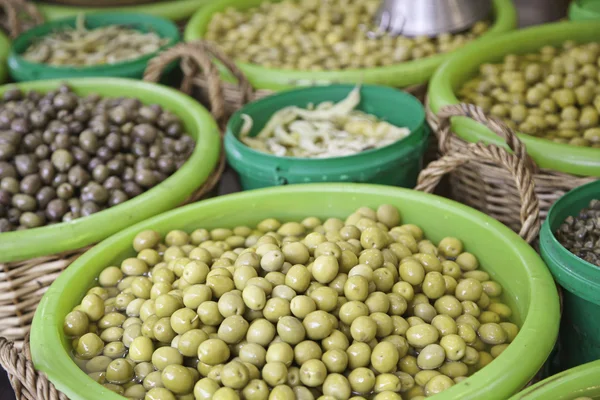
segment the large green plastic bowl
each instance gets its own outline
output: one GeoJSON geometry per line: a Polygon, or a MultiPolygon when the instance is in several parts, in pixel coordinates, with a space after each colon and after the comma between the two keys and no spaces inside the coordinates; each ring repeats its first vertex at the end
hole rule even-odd
{"type": "MultiPolygon", "coordinates": [[[[211,2],[211,0],[163,0],[161,1],[148,4],[124,6],[125,7],[79,7],[53,4],[48,2],[41,2],[38,6],[44,17],[48,20],[55,20],[78,15],[80,13],[90,14],[108,12],[124,12],[141,13],[166,18],[175,21],[181,21],[187,19],[200,8],[211,2]]],[[[94,4],[94,0],[90,0],[90,4],[94,4]]]]}
{"type": "MultiPolygon", "coordinates": [[[[50,79],[64,79],[90,77],[115,77],[141,79],[147,66],[148,61],[161,51],[176,44],[180,41],[179,29],[175,24],[166,19],[149,15],[128,13],[104,13],[85,16],[85,27],[92,29],[110,25],[124,25],[143,32],[154,32],[162,38],[168,39],[168,43],[163,46],[157,51],[132,60],[109,65],[87,66],[81,67],[55,66],[27,61],[22,55],[34,41],[54,32],[74,28],[76,24],[76,16],[46,23],[26,31],[14,40],[8,61],[9,70],[12,77],[15,81],[26,81],[50,79]]],[[[174,68],[176,64],[171,64],[166,72],[168,72],[174,68]]]]}
{"type": "Polygon", "coordinates": [[[252,149],[238,139],[243,123],[242,114],[248,115],[254,120],[253,128],[248,136],[254,136],[260,132],[274,113],[287,106],[307,107],[309,103],[316,104],[326,101],[340,102],[354,89],[354,85],[333,85],[325,87],[316,87],[296,89],[279,93],[248,104],[234,114],[228,123],[224,143],[228,162],[239,175],[242,187],[246,190],[279,185],[301,183],[334,182],[372,183],[413,188],[416,183],[418,175],[422,167],[423,156],[428,144],[429,130],[425,122],[425,113],[422,105],[414,96],[396,89],[381,86],[363,85],[360,90],[361,100],[357,108],[400,127],[407,127],[412,131],[409,136],[385,147],[366,151],[350,156],[321,159],[313,159],[290,157],[279,157],[252,149]]]}
{"type": "MultiPolygon", "coordinates": [[[[298,86],[306,86],[316,84],[345,83],[363,83],[378,84],[395,87],[405,87],[425,83],[429,80],[436,68],[449,57],[449,54],[441,54],[424,59],[406,62],[395,65],[383,67],[360,69],[317,72],[313,71],[298,71],[267,68],[258,65],[240,62],[236,63],[248,79],[252,86],[258,89],[278,90],[298,86]]],[[[246,10],[260,5],[265,0],[218,0],[201,9],[193,15],[185,29],[184,37],[185,41],[193,41],[202,38],[205,34],[209,23],[215,13],[222,11],[229,7],[246,10]]],[[[491,36],[514,29],[517,25],[517,17],[515,8],[511,0],[493,0],[495,20],[489,31],[481,37],[491,36]]],[[[223,71],[223,78],[228,81],[235,81],[231,74],[223,71]]]]}
{"type": "Polygon", "coordinates": [[[58,277],[43,298],[34,317],[31,335],[31,351],[36,368],[46,373],[51,381],[72,400],[123,400],[119,396],[98,384],[79,369],[69,356],[70,342],[63,334],[63,318],[81,299],[103,269],[135,254],[131,245],[134,236],[141,230],[152,229],[165,234],[172,229],[182,229],[190,232],[197,228],[233,227],[240,225],[253,225],[268,217],[298,221],[307,216],[344,218],[361,206],[375,207],[386,202],[400,208],[404,222],[417,224],[423,228],[428,238],[436,242],[449,234],[463,239],[467,249],[478,256],[483,269],[504,286],[505,299],[514,311],[515,322],[521,326],[521,331],[507,349],[489,365],[470,378],[439,395],[438,399],[480,400],[504,400],[521,389],[539,370],[551,351],[557,334],[559,321],[559,303],[555,285],[549,272],[536,252],[511,230],[495,220],[477,211],[450,200],[412,190],[365,184],[308,184],[262,189],[229,195],[192,204],[163,214],[140,223],[107,239],[83,255],[58,277]]]}
{"type": "Polygon", "coordinates": [[[6,65],[11,46],[10,41],[6,35],[0,32],[0,83],[4,83],[7,79],[7,65],[6,65]]]}
{"type": "MultiPolygon", "coordinates": [[[[583,22],[565,22],[549,24],[508,33],[473,44],[460,50],[441,66],[430,81],[428,97],[431,109],[437,113],[444,105],[459,104],[455,92],[466,82],[477,74],[481,64],[492,62],[500,62],[506,54],[521,54],[535,52],[545,45],[560,46],[565,40],[573,40],[581,43],[597,41],[600,30],[600,21],[587,21],[583,22]]],[[[528,135],[518,134],[522,142],[526,145],[528,153],[540,167],[581,176],[600,176],[600,149],[578,147],[560,144],[528,135]]],[[[453,131],[460,137],[469,142],[479,142],[492,143],[508,148],[504,140],[484,126],[466,117],[453,117],[452,122],[453,131]]]]}
{"type": "Polygon", "coordinates": [[[572,400],[578,397],[589,397],[595,399],[600,398],[600,386],[598,377],[600,376],[600,361],[596,361],[567,370],[543,380],[512,397],[508,400],[572,400]]]}
{"type": "Polygon", "coordinates": [[[600,181],[595,181],[572,190],[555,202],[549,211],[548,216],[542,226],[540,233],[540,253],[555,278],[564,289],[563,294],[563,316],[560,333],[558,358],[561,369],[568,369],[600,358],[600,321],[592,316],[600,314],[600,268],[574,255],[560,244],[554,235],[556,231],[568,216],[577,216],[582,209],[587,207],[592,199],[600,199],[600,181]]]}
{"type": "MultiPolygon", "coordinates": [[[[184,123],[186,131],[196,139],[196,147],[188,161],[176,172],[160,184],[140,195],[119,205],[89,216],[71,221],[23,231],[0,233],[0,262],[18,261],[80,248],[96,243],[121,230],[138,222],[173,208],[184,202],[188,196],[201,186],[216,165],[220,149],[220,143],[218,127],[208,111],[191,98],[175,90],[159,85],[134,80],[114,78],[86,78],[69,80],[68,84],[80,95],[94,93],[108,97],[135,97],[147,104],[158,104],[179,116],[184,123]]],[[[36,90],[44,92],[56,89],[63,81],[51,80],[17,84],[23,90],[36,90]]],[[[0,89],[0,95],[16,85],[4,85],[0,89]]]]}

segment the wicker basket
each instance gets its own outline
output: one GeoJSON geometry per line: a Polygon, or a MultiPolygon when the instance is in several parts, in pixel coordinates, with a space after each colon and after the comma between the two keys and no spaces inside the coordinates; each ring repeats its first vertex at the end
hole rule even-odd
{"type": "Polygon", "coordinates": [[[23,0],[0,0],[0,11],[2,15],[0,17],[0,27],[8,33],[11,38],[15,38],[23,32],[32,27],[40,24],[44,22],[44,18],[37,8],[33,3],[23,0]]]}
{"type": "MultiPolygon", "coordinates": [[[[468,104],[445,106],[436,116],[428,107],[427,119],[438,140],[439,148],[442,155],[455,155],[463,153],[472,145],[462,139],[450,130],[450,118],[454,116],[465,116],[485,125],[505,140],[519,160],[519,165],[526,165],[532,172],[535,193],[539,199],[540,219],[544,221],[552,204],[569,190],[600,178],[583,177],[545,169],[540,169],[528,155],[525,146],[513,131],[507,128],[499,119],[486,115],[479,107],[468,104]]],[[[525,211],[521,206],[524,202],[523,195],[517,188],[518,183],[514,178],[514,171],[505,169],[498,160],[477,161],[468,166],[457,166],[450,175],[451,189],[451,197],[456,200],[479,210],[498,220],[516,231],[520,231],[525,211]]]]}

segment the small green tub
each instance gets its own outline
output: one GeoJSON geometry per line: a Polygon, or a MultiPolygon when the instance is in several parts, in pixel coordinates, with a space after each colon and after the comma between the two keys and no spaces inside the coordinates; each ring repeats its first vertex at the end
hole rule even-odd
{"type": "Polygon", "coordinates": [[[587,20],[600,20],[600,0],[573,0],[570,5],[568,11],[568,15],[570,20],[576,21],[587,20]]]}
{"type": "MultiPolygon", "coordinates": [[[[332,71],[299,71],[268,68],[253,64],[238,62],[236,63],[255,89],[267,89],[275,91],[300,86],[308,86],[318,84],[345,83],[355,83],[376,84],[403,88],[426,83],[440,64],[449,58],[451,54],[439,54],[427,58],[405,62],[390,66],[360,69],[352,69],[332,71]]],[[[265,2],[265,0],[216,0],[196,12],[190,20],[185,29],[184,38],[186,42],[197,40],[203,38],[209,23],[215,13],[223,11],[229,7],[244,10],[256,7],[265,2]]],[[[489,30],[482,37],[490,37],[515,29],[517,25],[517,14],[513,2],[509,0],[493,0],[493,22],[489,30]]],[[[222,78],[229,82],[236,82],[231,74],[222,69],[222,78]]]]}
{"type": "Polygon", "coordinates": [[[516,234],[497,221],[471,208],[444,198],[412,190],[365,184],[313,184],[270,188],[233,194],[192,204],[154,217],[118,233],[99,244],[75,261],[53,284],[43,298],[34,319],[31,334],[31,348],[33,361],[37,369],[45,372],[56,387],[72,400],[122,400],[123,398],[98,384],[77,367],[69,355],[70,342],[63,334],[63,319],[79,302],[103,269],[135,254],[130,243],[140,230],[153,229],[165,234],[172,229],[181,229],[190,232],[197,228],[235,227],[241,225],[253,225],[270,216],[285,221],[299,221],[308,216],[344,218],[361,206],[376,207],[387,202],[398,207],[405,223],[417,224],[423,229],[429,239],[437,242],[447,235],[462,238],[466,248],[478,257],[483,269],[503,286],[506,300],[513,310],[514,321],[521,327],[520,332],[504,352],[481,371],[439,395],[437,400],[505,400],[523,388],[542,366],[552,349],[558,331],[559,317],[559,301],[552,277],[536,252],[516,234]]]}
{"type": "Polygon", "coordinates": [[[573,400],[579,397],[589,397],[593,399],[600,399],[600,387],[598,378],[600,375],[600,361],[596,361],[574,368],[568,370],[548,378],[532,386],[512,397],[508,400],[573,400]]]}
{"type": "MultiPolygon", "coordinates": [[[[491,62],[499,62],[508,54],[523,54],[537,51],[545,45],[558,46],[568,40],[584,43],[597,41],[600,30],[600,21],[585,21],[581,22],[562,22],[543,25],[508,33],[473,44],[460,50],[437,70],[430,82],[428,97],[429,105],[435,114],[445,105],[459,104],[456,92],[460,87],[478,73],[480,65],[491,62]]],[[[518,137],[526,146],[528,153],[539,167],[581,176],[600,177],[600,149],[570,146],[519,133],[518,137]]],[[[452,130],[463,140],[474,143],[481,141],[498,145],[508,149],[506,141],[484,126],[467,117],[452,117],[452,130]]]]}
{"type": "Polygon", "coordinates": [[[361,87],[361,102],[357,108],[400,127],[409,127],[411,134],[397,142],[381,148],[366,151],[351,156],[322,159],[310,159],[290,157],[279,157],[251,149],[238,139],[243,123],[242,114],[246,114],[253,118],[254,124],[249,136],[255,136],[278,109],[290,106],[306,107],[310,103],[316,104],[326,101],[339,101],[345,98],[355,86],[349,85],[331,85],[333,86],[296,89],[273,95],[251,103],[236,112],[228,122],[224,143],[228,162],[239,175],[242,187],[246,190],[278,185],[321,182],[340,182],[373,183],[407,187],[414,187],[423,162],[423,156],[428,143],[429,129],[426,125],[424,109],[417,99],[410,94],[391,88],[367,85],[361,87]]]}
{"type": "MultiPolygon", "coordinates": [[[[89,216],[71,221],[22,231],[7,232],[0,234],[0,263],[25,260],[82,248],[96,243],[125,228],[150,217],[178,206],[203,184],[216,165],[220,149],[218,127],[208,111],[191,98],[175,90],[160,85],[127,79],[111,78],[87,78],[69,80],[69,85],[80,95],[95,93],[107,97],[135,97],[147,104],[158,104],[182,118],[186,131],[196,139],[196,146],[192,155],[182,167],[163,182],[138,196],[118,205],[89,216]]],[[[20,89],[46,92],[57,88],[63,81],[49,80],[17,84],[20,89]]],[[[0,87],[0,96],[7,90],[16,85],[5,85],[0,87]]]]}
{"type": "Polygon", "coordinates": [[[540,253],[557,281],[564,288],[563,295],[563,313],[558,350],[558,363],[562,370],[574,367],[600,358],[600,320],[596,318],[600,313],[600,268],[574,255],[560,244],[553,234],[568,216],[576,216],[582,208],[586,208],[591,200],[600,198],[600,180],[573,189],[561,198],[552,206],[540,232],[540,253]]]}
{"type": "MultiPolygon", "coordinates": [[[[71,17],[46,23],[28,30],[16,38],[13,43],[8,60],[8,66],[10,74],[15,81],[29,81],[49,79],[63,79],[93,77],[114,77],[138,79],[142,78],[148,62],[161,51],[174,45],[180,41],[180,34],[177,26],[170,21],[163,18],[150,15],[127,13],[102,13],[102,14],[85,15],[85,26],[91,29],[109,25],[124,25],[145,32],[154,32],[163,38],[168,38],[169,42],[156,52],[151,53],[133,60],[112,64],[85,67],[55,66],[31,62],[21,56],[27,49],[33,41],[54,32],[75,27],[77,17],[71,17]]],[[[172,71],[176,64],[172,64],[167,68],[165,73],[172,71]]]]}
{"type": "Polygon", "coordinates": [[[98,7],[98,3],[90,0],[90,7],[79,7],[56,4],[45,1],[38,4],[40,10],[46,19],[52,21],[68,17],[72,17],[77,15],[82,12],[88,14],[92,14],[108,12],[133,13],[141,13],[165,18],[174,21],[183,21],[187,19],[200,8],[210,3],[211,0],[163,0],[147,4],[123,6],[124,7],[98,7]]]}

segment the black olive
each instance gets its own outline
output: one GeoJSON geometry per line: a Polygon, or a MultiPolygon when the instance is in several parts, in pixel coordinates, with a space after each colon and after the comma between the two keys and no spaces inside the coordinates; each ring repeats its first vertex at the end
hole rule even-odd
{"type": "Polygon", "coordinates": [[[82,204],[80,213],[82,217],[88,216],[97,212],[100,211],[100,207],[95,203],[91,201],[87,201],[82,204]]]}
{"type": "Polygon", "coordinates": [[[30,131],[30,127],[28,122],[26,119],[22,118],[15,118],[11,123],[11,130],[23,135],[30,131]]]}
{"type": "Polygon", "coordinates": [[[4,161],[1,160],[1,157],[0,159],[0,179],[7,177],[12,177],[16,178],[17,176],[17,172],[14,166],[8,162],[4,161]]]}
{"type": "Polygon", "coordinates": [[[108,135],[105,140],[105,143],[108,148],[114,151],[119,151],[121,148],[122,143],[121,136],[120,134],[113,132],[108,135]]]}
{"type": "Polygon", "coordinates": [[[12,207],[14,208],[10,208],[7,212],[7,218],[12,225],[17,225],[19,224],[19,220],[22,213],[19,209],[12,207]]]}
{"type": "Polygon", "coordinates": [[[85,169],[78,165],[76,165],[69,170],[68,177],[69,183],[74,187],[78,188],[83,186],[87,184],[90,180],[90,175],[85,169]]]}
{"type": "Polygon", "coordinates": [[[7,209],[5,208],[12,204],[12,195],[9,191],[2,189],[0,189],[0,205],[2,209],[7,209]]]}
{"type": "Polygon", "coordinates": [[[115,158],[107,162],[106,166],[112,175],[121,175],[123,172],[125,168],[125,162],[121,160],[115,158]]]}
{"type": "Polygon", "coordinates": [[[135,175],[135,171],[134,169],[130,167],[126,167],[123,173],[122,178],[125,181],[130,181],[134,180],[135,175]]]}
{"type": "Polygon", "coordinates": [[[54,221],[60,221],[67,211],[68,209],[67,204],[64,200],[60,199],[52,199],[49,203],[46,209],[46,215],[49,220],[54,221]]]}
{"type": "Polygon", "coordinates": [[[110,176],[112,177],[108,177],[104,182],[103,185],[106,189],[110,191],[111,190],[121,189],[122,187],[122,182],[120,178],[115,176],[110,176]]]}
{"type": "Polygon", "coordinates": [[[84,122],[88,120],[90,117],[90,113],[88,109],[84,106],[79,106],[73,111],[73,115],[74,119],[80,122],[84,122]]]}
{"type": "Polygon", "coordinates": [[[16,116],[14,112],[11,110],[5,109],[1,111],[0,112],[0,129],[9,129],[12,121],[16,116]]]}
{"type": "Polygon", "coordinates": [[[56,193],[55,189],[49,186],[45,186],[39,190],[36,196],[36,199],[38,203],[38,206],[43,209],[48,205],[50,201],[56,198],[56,193]]]}
{"type": "Polygon", "coordinates": [[[53,180],[52,185],[54,188],[58,188],[61,184],[68,183],[68,175],[65,173],[58,173],[60,174],[56,174],[53,180]]]}
{"type": "Polygon", "coordinates": [[[140,157],[144,157],[148,156],[148,148],[145,144],[139,143],[133,143],[131,147],[132,147],[132,153],[137,156],[140,157]]]}
{"type": "Polygon", "coordinates": [[[99,184],[95,182],[90,182],[83,188],[81,196],[82,201],[92,201],[98,204],[105,204],[108,200],[108,191],[104,187],[99,184]]]}
{"type": "Polygon", "coordinates": [[[134,137],[142,143],[151,144],[155,141],[158,136],[158,131],[153,125],[149,124],[139,124],[134,127],[132,132],[134,137]]]}
{"type": "Polygon", "coordinates": [[[65,133],[59,133],[55,138],[54,142],[57,149],[67,149],[71,146],[71,142],[69,134],[65,133]]]}
{"type": "Polygon", "coordinates": [[[15,155],[17,150],[15,146],[13,144],[9,143],[0,143],[0,161],[4,161],[12,159],[15,155]]]}
{"type": "Polygon", "coordinates": [[[53,104],[57,109],[62,110],[70,110],[74,109],[77,105],[77,99],[75,95],[71,93],[65,92],[56,95],[53,100],[53,104]]]}
{"type": "Polygon", "coordinates": [[[75,160],[77,164],[82,165],[87,165],[90,161],[90,156],[87,152],[82,149],[78,147],[73,147],[72,146],[71,151],[75,160]]]}
{"type": "Polygon", "coordinates": [[[56,136],[56,133],[53,131],[49,129],[48,129],[44,131],[42,135],[42,138],[45,144],[49,145],[53,143],[56,136]]]}
{"type": "Polygon", "coordinates": [[[68,200],[67,204],[70,212],[76,214],[80,214],[82,204],[79,198],[73,198],[68,200]]]}
{"type": "Polygon", "coordinates": [[[128,200],[129,198],[125,192],[117,189],[117,190],[112,191],[109,197],[108,205],[111,207],[122,203],[128,200]]]}
{"type": "Polygon", "coordinates": [[[97,166],[101,164],[102,164],[102,160],[96,157],[93,157],[89,162],[87,166],[88,170],[92,170],[97,166]]]}
{"type": "Polygon", "coordinates": [[[129,181],[124,183],[123,188],[124,192],[131,198],[137,196],[143,192],[143,191],[135,182],[129,181]]]}
{"type": "Polygon", "coordinates": [[[129,120],[129,111],[124,107],[120,106],[116,106],[109,111],[109,116],[111,121],[119,125],[121,125],[125,123],[129,120]]]}
{"type": "Polygon", "coordinates": [[[22,154],[15,157],[15,165],[18,172],[21,176],[24,176],[38,172],[38,165],[37,160],[35,156],[31,154],[22,154]]]}
{"type": "Polygon", "coordinates": [[[1,180],[0,181],[0,188],[6,190],[12,194],[18,194],[20,190],[20,182],[15,178],[10,177],[6,177],[1,180]]]}
{"type": "Polygon", "coordinates": [[[7,218],[0,218],[0,233],[9,232],[13,230],[13,226],[7,218]]]}
{"type": "Polygon", "coordinates": [[[148,122],[152,123],[156,121],[158,119],[159,113],[159,112],[151,107],[146,106],[142,106],[138,111],[139,119],[144,122],[148,122]]]}
{"type": "Polygon", "coordinates": [[[6,101],[17,101],[22,99],[23,97],[23,93],[20,89],[16,88],[12,88],[4,92],[3,96],[3,100],[6,101]]]}
{"type": "Polygon", "coordinates": [[[156,178],[151,170],[143,169],[138,169],[135,173],[135,182],[139,185],[145,188],[149,188],[154,186],[157,182],[156,178]]]}
{"type": "Polygon", "coordinates": [[[113,152],[107,147],[103,146],[99,148],[98,149],[96,153],[96,154],[98,158],[105,162],[107,162],[111,159],[112,159],[114,155],[113,152]]]}
{"type": "Polygon", "coordinates": [[[31,195],[35,195],[42,186],[42,182],[40,176],[36,174],[31,174],[26,176],[21,180],[20,185],[20,192],[31,195]]]}

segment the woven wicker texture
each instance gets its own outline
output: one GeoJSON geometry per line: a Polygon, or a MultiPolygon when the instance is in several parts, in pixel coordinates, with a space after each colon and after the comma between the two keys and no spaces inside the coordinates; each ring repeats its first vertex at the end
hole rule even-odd
{"type": "MultiPolygon", "coordinates": [[[[442,155],[454,155],[464,153],[473,146],[457,136],[450,129],[449,116],[466,116],[483,124],[504,139],[515,155],[520,161],[519,165],[527,166],[531,172],[532,186],[539,201],[540,218],[543,223],[552,204],[564,194],[574,188],[597,179],[590,177],[583,177],[539,168],[528,155],[525,146],[512,130],[506,128],[504,124],[496,118],[488,116],[477,106],[466,104],[443,107],[438,115],[433,114],[431,110],[427,108],[427,119],[438,140],[439,148],[442,155]]],[[[518,232],[523,228],[524,214],[522,193],[519,188],[519,182],[514,179],[515,170],[508,170],[500,161],[487,159],[478,161],[471,161],[468,166],[457,166],[450,175],[451,195],[453,199],[482,211],[518,232]]]]}
{"type": "Polygon", "coordinates": [[[4,14],[0,18],[0,25],[9,35],[12,39],[16,37],[26,30],[36,25],[43,23],[44,19],[42,15],[33,3],[23,0],[0,0],[0,11],[4,14]]]}

